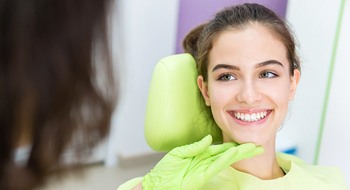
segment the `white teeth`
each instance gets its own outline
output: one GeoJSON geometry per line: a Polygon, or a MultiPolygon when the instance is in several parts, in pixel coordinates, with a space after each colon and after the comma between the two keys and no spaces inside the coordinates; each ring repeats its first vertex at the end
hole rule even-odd
{"type": "Polygon", "coordinates": [[[247,122],[251,122],[258,121],[266,117],[267,113],[267,111],[263,111],[261,112],[253,113],[251,114],[235,112],[234,115],[237,119],[247,122]]]}
{"type": "Polygon", "coordinates": [[[245,114],[241,114],[241,117],[239,117],[243,120],[245,120],[245,114]]]}
{"type": "Polygon", "coordinates": [[[254,121],[256,121],[256,114],[254,112],[251,116],[251,120],[254,121]]]}
{"type": "Polygon", "coordinates": [[[245,120],[250,121],[251,119],[250,115],[249,114],[245,114],[245,120]]]}

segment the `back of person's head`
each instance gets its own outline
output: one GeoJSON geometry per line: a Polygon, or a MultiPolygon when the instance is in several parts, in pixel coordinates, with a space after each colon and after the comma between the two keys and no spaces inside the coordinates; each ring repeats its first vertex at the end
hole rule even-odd
{"type": "Polygon", "coordinates": [[[68,147],[76,152],[80,156],[88,151],[107,134],[112,113],[115,106],[115,88],[108,48],[106,29],[106,19],[110,5],[110,0],[4,0],[0,2],[0,151],[0,189],[31,189],[43,182],[46,175],[59,168],[62,160],[61,154],[68,147]],[[17,148],[27,143],[31,147],[28,159],[22,166],[14,161],[14,155],[17,148]]]}
{"type": "Polygon", "coordinates": [[[277,15],[271,10],[261,5],[253,3],[244,3],[246,4],[237,5],[223,9],[216,14],[214,18],[203,24],[198,26],[188,33],[183,42],[183,47],[186,53],[190,53],[195,59],[197,63],[198,74],[203,76],[205,81],[207,78],[207,70],[210,50],[211,50],[213,41],[218,35],[224,31],[231,30],[241,30],[250,25],[251,24],[259,24],[264,26],[270,30],[286,47],[288,54],[287,56],[291,65],[290,70],[291,74],[293,74],[294,67],[300,70],[300,62],[297,54],[295,41],[291,31],[286,22],[277,15]]]}

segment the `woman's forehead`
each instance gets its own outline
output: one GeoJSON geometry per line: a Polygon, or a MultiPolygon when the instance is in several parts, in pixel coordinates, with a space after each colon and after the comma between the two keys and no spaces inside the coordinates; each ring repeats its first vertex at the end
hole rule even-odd
{"type": "Polygon", "coordinates": [[[239,30],[227,30],[222,32],[213,40],[211,52],[210,50],[209,55],[209,67],[213,63],[232,61],[241,63],[248,62],[261,62],[267,60],[287,60],[287,50],[285,46],[282,41],[273,34],[267,27],[259,25],[251,25],[239,30]]]}

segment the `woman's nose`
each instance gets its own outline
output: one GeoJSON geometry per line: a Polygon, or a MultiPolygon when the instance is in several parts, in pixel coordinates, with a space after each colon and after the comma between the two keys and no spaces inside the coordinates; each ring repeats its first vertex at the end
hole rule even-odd
{"type": "Polygon", "coordinates": [[[242,81],[241,86],[238,93],[237,98],[238,101],[246,104],[251,105],[255,103],[257,101],[261,100],[261,94],[259,90],[258,85],[253,82],[255,81],[242,81]]]}

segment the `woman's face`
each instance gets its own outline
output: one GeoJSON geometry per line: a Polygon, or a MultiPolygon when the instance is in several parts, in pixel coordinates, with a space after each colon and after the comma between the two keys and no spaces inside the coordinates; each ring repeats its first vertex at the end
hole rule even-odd
{"type": "Polygon", "coordinates": [[[212,113],[216,122],[223,132],[223,136],[224,142],[233,141],[240,143],[252,142],[258,145],[274,144],[275,140],[275,136],[284,119],[288,109],[288,102],[292,100],[295,92],[300,75],[299,70],[294,70],[294,76],[290,75],[286,49],[281,41],[274,37],[270,31],[265,27],[258,24],[252,24],[240,30],[230,30],[222,32],[213,40],[213,47],[209,55],[208,78],[205,83],[203,77],[199,76],[197,81],[200,89],[208,106],[211,106],[212,113]]]}

